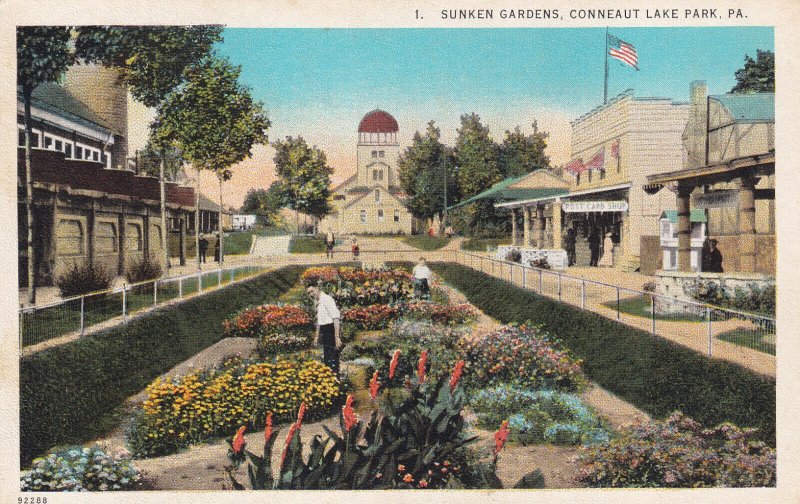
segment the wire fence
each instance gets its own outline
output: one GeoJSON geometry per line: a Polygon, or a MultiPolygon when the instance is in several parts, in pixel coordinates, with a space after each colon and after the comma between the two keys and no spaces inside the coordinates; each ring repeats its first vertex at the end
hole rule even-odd
{"type": "Polygon", "coordinates": [[[20,308],[20,349],[68,335],[82,335],[103,324],[113,324],[125,323],[132,315],[179,299],[183,299],[251,277],[268,269],[263,265],[246,265],[225,269],[216,269],[132,284],[126,284],[117,288],[68,298],[44,305],[20,308]]]}
{"type": "Polygon", "coordinates": [[[544,296],[591,311],[708,354],[709,356],[735,352],[730,344],[755,350],[767,354],[775,355],[776,347],[775,337],[776,325],[774,318],[727,309],[692,301],[659,295],[641,290],[637,290],[570,275],[562,272],[537,268],[468,252],[456,251],[457,262],[468,267],[507,281],[519,287],[536,292],[544,296]]]}

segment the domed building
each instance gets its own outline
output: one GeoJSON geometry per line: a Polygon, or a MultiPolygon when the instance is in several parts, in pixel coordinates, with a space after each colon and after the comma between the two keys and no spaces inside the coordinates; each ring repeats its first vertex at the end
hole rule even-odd
{"type": "Polygon", "coordinates": [[[400,187],[398,169],[399,148],[398,137],[399,127],[396,119],[387,112],[377,109],[366,114],[359,123],[357,149],[357,172],[333,189],[332,212],[321,221],[319,228],[322,233],[330,229],[335,234],[369,234],[396,233],[411,234],[414,219],[403,203],[405,196],[400,187]]]}

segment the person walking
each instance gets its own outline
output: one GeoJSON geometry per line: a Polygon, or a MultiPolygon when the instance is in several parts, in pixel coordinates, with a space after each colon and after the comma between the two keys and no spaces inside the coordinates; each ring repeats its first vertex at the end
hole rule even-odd
{"type": "Polygon", "coordinates": [[[426,265],[426,261],[424,257],[420,257],[418,263],[413,270],[413,275],[415,287],[415,296],[426,299],[430,299],[430,289],[432,274],[430,268],[426,265]]]}
{"type": "Polygon", "coordinates": [[[613,245],[612,236],[611,232],[607,232],[604,239],[603,243],[603,247],[602,254],[598,262],[598,266],[607,267],[613,267],[613,245]]]}
{"type": "Polygon", "coordinates": [[[566,235],[564,239],[564,246],[567,253],[568,259],[568,266],[574,266],[576,263],[576,234],[574,228],[567,229],[566,235]]]}
{"type": "Polygon", "coordinates": [[[199,254],[201,263],[206,263],[206,258],[207,252],[209,245],[209,243],[205,236],[202,236],[199,241],[199,254]]]}
{"type": "Polygon", "coordinates": [[[723,268],[722,264],[723,260],[723,256],[717,247],[717,243],[718,243],[716,239],[709,240],[708,265],[708,272],[723,273],[723,268]]]}
{"type": "Polygon", "coordinates": [[[332,232],[329,228],[325,237],[326,254],[328,259],[333,259],[333,251],[335,243],[335,239],[332,232]]]}
{"type": "Polygon", "coordinates": [[[594,267],[598,266],[598,262],[600,249],[601,235],[599,230],[597,226],[593,226],[588,237],[588,241],[590,250],[590,266],[594,267]]]}
{"type": "Polygon", "coordinates": [[[214,261],[219,262],[220,262],[220,237],[218,233],[216,237],[217,238],[214,247],[214,261]]]}
{"type": "Polygon", "coordinates": [[[329,295],[325,293],[317,286],[309,286],[306,291],[309,297],[314,301],[316,308],[316,340],[317,344],[321,345],[323,350],[323,361],[335,374],[339,374],[339,357],[342,345],[340,334],[340,320],[341,316],[334,299],[329,295]]]}
{"type": "Polygon", "coordinates": [[[354,237],[352,241],[351,250],[353,259],[351,260],[356,261],[357,261],[359,257],[360,254],[360,250],[357,239],[354,237]]]}

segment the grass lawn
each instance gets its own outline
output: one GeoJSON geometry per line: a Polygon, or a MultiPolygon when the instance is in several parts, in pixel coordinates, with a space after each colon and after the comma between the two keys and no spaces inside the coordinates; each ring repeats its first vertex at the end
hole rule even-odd
{"type": "Polygon", "coordinates": [[[244,231],[242,232],[236,232],[224,237],[223,245],[225,255],[240,255],[249,253],[254,233],[253,231],[244,231]]]}
{"type": "Polygon", "coordinates": [[[488,248],[496,248],[500,245],[507,245],[511,243],[510,237],[506,237],[502,238],[467,238],[461,245],[461,249],[467,251],[486,252],[488,248]]]}
{"type": "Polygon", "coordinates": [[[324,240],[321,236],[296,236],[291,239],[289,247],[289,253],[323,253],[326,251],[324,240]]]}
{"type": "Polygon", "coordinates": [[[407,236],[402,239],[404,243],[421,250],[437,250],[442,248],[448,243],[450,239],[446,237],[442,237],[438,236],[430,237],[426,235],[417,235],[413,236],[407,236]]]}
{"type": "Polygon", "coordinates": [[[775,334],[765,334],[756,332],[741,328],[722,333],[716,336],[720,340],[732,343],[776,356],[775,334]]]}
{"type": "MultiPolygon", "coordinates": [[[[646,295],[639,295],[621,299],[619,308],[621,313],[636,316],[651,318],[652,309],[650,296],[646,295]]],[[[656,320],[691,322],[701,322],[705,320],[703,316],[688,312],[679,312],[667,314],[663,314],[656,312],[656,320]]],[[[616,301],[609,301],[602,305],[617,310],[617,305],[616,301]]]]}

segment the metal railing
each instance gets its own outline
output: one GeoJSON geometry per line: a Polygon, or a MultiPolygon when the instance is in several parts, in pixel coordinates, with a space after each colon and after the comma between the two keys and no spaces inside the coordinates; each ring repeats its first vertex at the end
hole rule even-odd
{"type": "Polygon", "coordinates": [[[456,254],[458,263],[509,282],[519,287],[536,292],[541,295],[597,313],[707,354],[725,357],[737,352],[729,346],[733,344],[768,354],[775,354],[776,323],[774,318],[662,295],[566,274],[560,271],[543,269],[458,250],[456,254]]]}
{"type": "Polygon", "coordinates": [[[221,287],[255,275],[267,269],[264,265],[244,265],[225,269],[206,270],[183,275],[125,285],[115,288],[62,299],[48,304],[20,308],[20,348],[27,347],[69,335],[82,335],[102,325],[125,323],[133,314],[221,287]]]}

